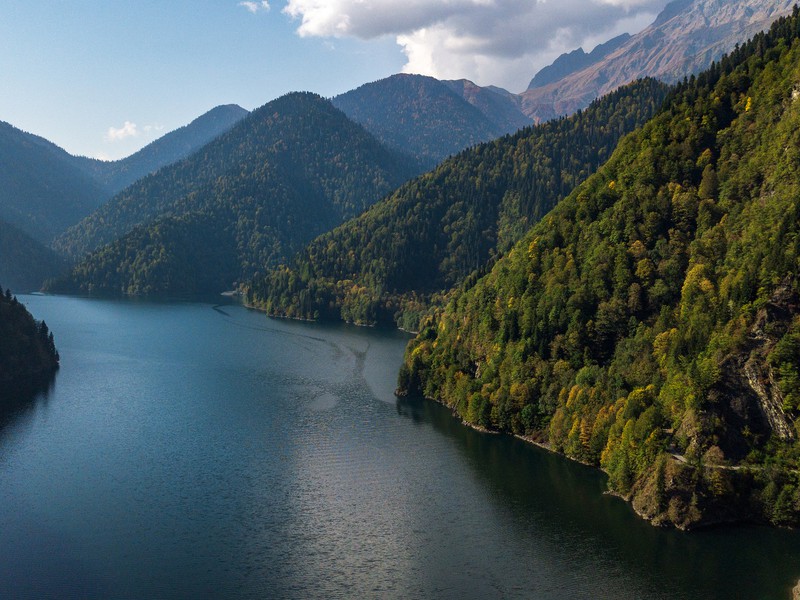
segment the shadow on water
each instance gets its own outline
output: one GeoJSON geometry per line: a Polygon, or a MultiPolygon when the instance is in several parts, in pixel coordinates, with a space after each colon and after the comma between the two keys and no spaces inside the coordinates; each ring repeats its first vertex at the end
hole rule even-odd
{"type": "Polygon", "coordinates": [[[465,426],[444,406],[421,397],[397,398],[397,412],[421,427],[429,426],[453,441],[472,469],[486,485],[499,505],[509,511],[524,533],[536,538],[556,539],[567,547],[581,547],[586,556],[603,556],[632,574],[652,580],[655,586],[668,581],[678,598],[791,598],[790,590],[800,576],[800,532],[753,525],[729,526],[689,533],[653,527],[635,514],[628,503],[606,493],[606,475],[597,469],[580,464],[511,436],[482,433],[465,426]]]}
{"type": "Polygon", "coordinates": [[[26,385],[0,391],[0,438],[10,425],[29,414],[39,405],[47,404],[55,386],[57,372],[46,375],[34,382],[26,385]]]}

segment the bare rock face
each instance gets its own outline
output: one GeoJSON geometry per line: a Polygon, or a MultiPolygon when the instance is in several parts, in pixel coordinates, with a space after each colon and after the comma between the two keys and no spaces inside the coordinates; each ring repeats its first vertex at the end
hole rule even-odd
{"type": "Polygon", "coordinates": [[[671,82],[706,68],[715,60],[755,34],[768,28],[774,20],[791,12],[794,0],[675,0],[668,5],[653,24],[631,38],[601,60],[547,85],[530,89],[522,93],[522,111],[533,120],[544,120],[571,113],[586,106],[593,100],[635,79],[650,76],[671,82]]]}
{"type": "Polygon", "coordinates": [[[725,425],[725,435],[719,444],[727,458],[737,460],[742,459],[753,443],[759,444],[773,435],[788,442],[795,438],[795,428],[783,408],[784,400],[767,357],[789,327],[793,316],[800,312],[800,300],[788,280],[777,287],[769,302],[759,310],[744,345],[725,359],[720,366],[721,379],[709,392],[710,404],[725,425]]]}

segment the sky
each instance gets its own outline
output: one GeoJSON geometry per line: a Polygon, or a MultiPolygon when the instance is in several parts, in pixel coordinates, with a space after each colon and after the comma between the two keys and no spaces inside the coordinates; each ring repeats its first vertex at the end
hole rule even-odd
{"type": "Polygon", "coordinates": [[[583,46],[586,51],[620,33],[640,31],[655,18],[668,0],[69,0],[1,0],[0,5],[0,120],[52,141],[73,154],[106,159],[120,159],[218,105],[234,103],[251,110],[291,91],[311,91],[330,97],[398,72],[419,73],[445,79],[467,78],[481,85],[499,85],[517,93],[525,89],[532,76],[562,53],[583,46]]]}

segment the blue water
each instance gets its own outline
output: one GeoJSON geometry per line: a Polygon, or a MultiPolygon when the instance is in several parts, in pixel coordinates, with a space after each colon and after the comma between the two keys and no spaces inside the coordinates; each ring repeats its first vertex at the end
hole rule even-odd
{"type": "Polygon", "coordinates": [[[605,494],[602,474],[507,437],[468,430],[437,404],[417,399],[398,400],[392,395],[407,336],[397,332],[275,321],[236,305],[112,301],[25,295],[20,299],[54,331],[63,364],[50,390],[0,418],[0,598],[514,598],[563,599],[787,598],[800,575],[800,535],[756,526],[687,533],[654,529],[637,518],[625,503],[605,494]]]}

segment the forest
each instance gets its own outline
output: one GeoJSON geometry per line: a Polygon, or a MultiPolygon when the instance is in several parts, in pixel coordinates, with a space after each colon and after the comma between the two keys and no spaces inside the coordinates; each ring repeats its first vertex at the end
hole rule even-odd
{"type": "Polygon", "coordinates": [[[419,168],[411,158],[386,150],[375,139],[320,96],[299,93],[286,95],[252,112],[230,130],[183,161],[138,181],[56,240],[56,248],[80,260],[70,274],[49,285],[50,291],[139,295],[213,293],[233,289],[238,282],[255,277],[297,252],[308,241],[355,215],[415,174],[419,168]]]}
{"type": "Polygon", "coordinates": [[[484,89],[480,93],[480,99],[486,101],[481,109],[467,102],[458,89],[458,82],[440,81],[431,77],[401,73],[360,87],[333,98],[332,103],[354,121],[362,125],[387,147],[415,156],[422,161],[426,168],[432,168],[448,157],[470,146],[496,138],[530,124],[531,120],[523,115],[511,100],[498,93],[484,89]]]}
{"type": "Polygon", "coordinates": [[[467,150],[451,158],[432,171],[414,179],[358,217],[315,239],[287,264],[275,268],[262,278],[255,278],[246,290],[247,301],[273,315],[310,319],[339,319],[364,324],[394,324],[415,331],[430,302],[469,276],[476,277],[488,263],[504,253],[562,198],[607,160],[620,138],[648,120],[659,109],[668,87],[650,78],[632,83],[603,98],[573,116],[535,126],[467,150]]]}
{"type": "Polygon", "coordinates": [[[53,335],[44,321],[36,321],[27,310],[7,289],[4,293],[0,293],[0,402],[13,401],[19,394],[34,391],[49,380],[58,368],[59,356],[55,346],[53,335]]]}
{"type": "Polygon", "coordinates": [[[63,259],[50,249],[10,224],[0,220],[0,281],[16,292],[37,291],[41,288],[43,282],[61,275],[67,268],[67,264],[63,259]]]}
{"type": "Polygon", "coordinates": [[[796,11],[670,93],[659,115],[621,141],[609,161],[534,226],[484,277],[463,284],[444,307],[433,310],[408,348],[399,383],[401,393],[419,393],[449,405],[462,420],[477,427],[523,436],[607,472],[611,491],[630,499],[637,512],[656,523],[686,528],[748,518],[784,525],[800,525],[800,429],[796,423],[800,412],[800,178],[800,12],[796,11]]]}

